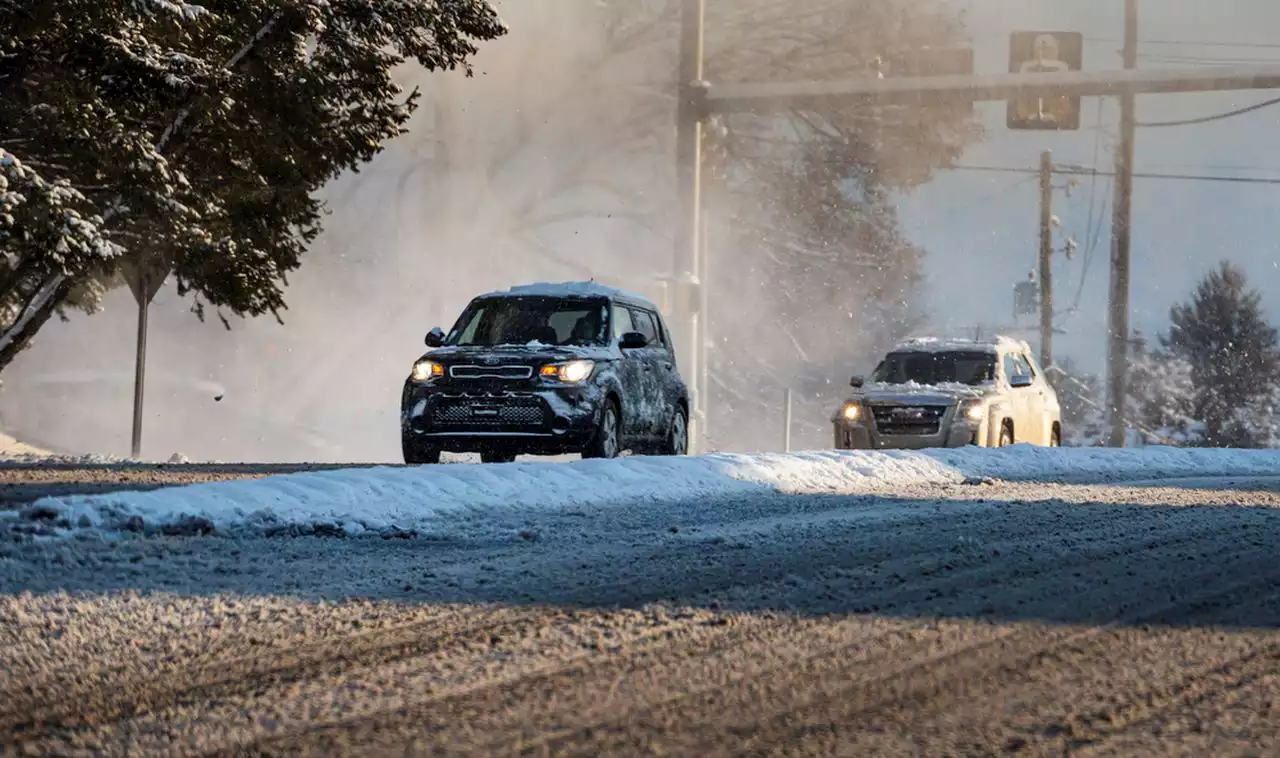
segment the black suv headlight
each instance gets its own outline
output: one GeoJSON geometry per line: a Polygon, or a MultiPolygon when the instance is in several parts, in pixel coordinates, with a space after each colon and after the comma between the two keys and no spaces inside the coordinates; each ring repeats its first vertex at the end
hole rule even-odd
{"type": "Polygon", "coordinates": [[[435,379],[440,378],[444,376],[444,366],[437,362],[424,359],[416,362],[413,367],[411,375],[413,380],[417,382],[426,382],[435,379]]]}
{"type": "Polygon", "coordinates": [[[594,362],[589,360],[576,360],[567,362],[543,366],[540,370],[540,376],[545,379],[551,379],[564,384],[581,384],[590,378],[595,366],[594,362]]]}

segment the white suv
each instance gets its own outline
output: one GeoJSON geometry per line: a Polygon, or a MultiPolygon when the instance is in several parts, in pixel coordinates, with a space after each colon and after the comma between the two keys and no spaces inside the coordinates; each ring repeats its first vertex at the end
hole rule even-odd
{"type": "Polygon", "coordinates": [[[856,375],[850,383],[856,390],[832,417],[836,449],[914,449],[974,445],[988,447],[1027,443],[1044,446],[1060,446],[1062,435],[1059,400],[1024,341],[998,337],[990,341],[914,339],[899,344],[878,364],[869,382],[856,375]]]}

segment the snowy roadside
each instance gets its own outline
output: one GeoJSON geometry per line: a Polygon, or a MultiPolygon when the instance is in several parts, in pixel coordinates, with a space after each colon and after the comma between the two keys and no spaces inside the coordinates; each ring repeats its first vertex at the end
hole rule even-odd
{"type": "Polygon", "coordinates": [[[13,461],[36,460],[51,457],[53,453],[20,442],[10,435],[0,432],[0,461],[13,461]]]}
{"type": "Polygon", "coordinates": [[[267,535],[398,536],[453,540],[501,539],[553,522],[560,525],[600,513],[634,525],[659,512],[694,511],[710,499],[722,501],[758,494],[845,495],[872,494],[902,487],[945,486],[990,480],[1092,484],[1198,477],[1275,476],[1280,470],[1280,452],[1154,448],[1127,450],[1016,447],[997,450],[970,448],[952,450],[723,455],[680,458],[634,457],[611,461],[395,468],[381,467],[285,474],[259,479],[203,483],[152,491],[43,498],[17,513],[0,516],[0,531],[50,538],[130,533],[267,535]]]}
{"type": "Polygon", "coordinates": [[[0,466],[57,465],[94,465],[138,462],[114,456],[99,454],[67,455],[53,452],[22,442],[8,434],[0,431],[0,466]]]}

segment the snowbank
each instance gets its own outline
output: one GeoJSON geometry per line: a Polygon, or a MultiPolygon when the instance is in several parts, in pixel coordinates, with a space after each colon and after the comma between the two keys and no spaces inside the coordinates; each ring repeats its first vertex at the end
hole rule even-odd
{"type": "Polygon", "coordinates": [[[73,455],[63,455],[36,447],[22,442],[7,434],[0,432],[0,465],[8,464],[13,465],[51,464],[66,465],[91,465],[121,463],[127,462],[127,459],[99,454],[73,455]]]}
{"type": "Polygon", "coordinates": [[[0,432],[0,461],[36,459],[51,456],[51,452],[34,447],[21,442],[9,435],[0,432]]]}
{"type": "Polygon", "coordinates": [[[734,455],[724,454],[682,458],[634,457],[611,461],[355,469],[282,475],[262,479],[200,484],[162,490],[42,499],[17,517],[50,525],[118,531],[164,531],[180,534],[215,532],[359,534],[363,532],[468,536],[497,521],[580,516],[611,509],[636,513],[658,505],[696,508],[701,501],[769,492],[804,494],[858,494],[901,485],[947,485],[982,479],[1099,483],[1199,476],[1266,476],[1280,474],[1280,452],[1149,448],[1141,450],[1054,449],[1020,446],[998,450],[970,448],[955,450],[734,455]]]}

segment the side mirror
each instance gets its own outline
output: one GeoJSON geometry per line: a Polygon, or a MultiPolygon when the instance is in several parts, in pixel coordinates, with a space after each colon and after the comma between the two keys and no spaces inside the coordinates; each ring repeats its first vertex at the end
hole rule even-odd
{"type": "Polygon", "coordinates": [[[433,348],[441,347],[444,343],[445,335],[439,327],[431,329],[425,337],[425,342],[426,346],[433,348]]]}
{"type": "Polygon", "coordinates": [[[647,347],[649,342],[646,336],[638,332],[627,332],[622,336],[619,344],[620,348],[624,350],[641,349],[647,347]]]}
{"type": "Polygon", "coordinates": [[[1026,375],[1019,375],[1010,378],[1010,386],[1014,388],[1024,388],[1032,386],[1033,382],[1033,377],[1026,375]]]}
{"type": "Polygon", "coordinates": [[[860,388],[864,386],[865,382],[864,376],[856,375],[851,378],[850,382],[850,386],[854,388],[860,388]]]}

